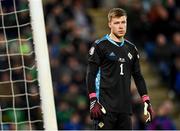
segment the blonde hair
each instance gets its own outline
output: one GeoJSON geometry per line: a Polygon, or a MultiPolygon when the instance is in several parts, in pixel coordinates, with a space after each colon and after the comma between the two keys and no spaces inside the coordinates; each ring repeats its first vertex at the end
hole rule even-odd
{"type": "Polygon", "coordinates": [[[124,16],[127,16],[127,14],[125,10],[121,8],[113,8],[109,11],[108,16],[108,21],[111,21],[112,19],[112,18],[124,16]]]}

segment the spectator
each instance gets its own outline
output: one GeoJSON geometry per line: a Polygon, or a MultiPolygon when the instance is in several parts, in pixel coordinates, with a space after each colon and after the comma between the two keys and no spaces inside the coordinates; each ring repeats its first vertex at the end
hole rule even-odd
{"type": "Polygon", "coordinates": [[[150,123],[147,127],[148,130],[176,130],[176,127],[174,123],[170,117],[170,113],[171,114],[173,109],[173,105],[172,101],[168,100],[167,100],[163,102],[158,109],[157,114],[157,115],[152,122],[153,123],[150,123]]]}
{"type": "Polygon", "coordinates": [[[166,35],[160,34],[158,34],[156,38],[155,56],[156,61],[158,68],[159,71],[163,81],[167,81],[169,76],[170,70],[169,71],[170,64],[171,50],[169,49],[171,49],[168,43],[167,44],[167,40],[165,36],[166,35]]]}
{"type": "Polygon", "coordinates": [[[180,55],[179,55],[175,57],[173,65],[171,69],[171,92],[172,90],[174,95],[175,93],[175,98],[177,98],[177,100],[180,100],[180,55]]]}
{"type": "Polygon", "coordinates": [[[80,115],[78,113],[74,113],[71,118],[70,121],[64,124],[64,128],[62,129],[67,130],[79,130],[83,129],[83,127],[80,121],[82,121],[80,119],[80,115]]]}

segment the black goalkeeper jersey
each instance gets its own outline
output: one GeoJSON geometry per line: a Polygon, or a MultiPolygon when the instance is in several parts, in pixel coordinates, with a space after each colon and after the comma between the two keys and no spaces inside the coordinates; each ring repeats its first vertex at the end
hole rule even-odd
{"type": "Polygon", "coordinates": [[[131,99],[130,84],[131,86],[131,76],[133,76],[136,85],[139,93],[141,96],[148,93],[147,92],[147,91],[144,79],[142,76],[140,69],[139,60],[139,55],[135,45],[124,39],[121,43],[116,42],[112,40],[109,36],[110,35],[105,35],[102,39],[95,41],[89,51],[88,62],[87,75],[87,79],[86,77],[88,92],[91,93],[96,93],[98,99],[100,103],[104,106],[107,111],[122,113],[131,113],[132,108],[131,99]]]}

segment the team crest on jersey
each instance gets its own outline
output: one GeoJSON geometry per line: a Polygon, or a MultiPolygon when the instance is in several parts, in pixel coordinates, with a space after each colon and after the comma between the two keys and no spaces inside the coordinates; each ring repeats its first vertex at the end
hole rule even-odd
{"type": "Polygon", "coordinates": [[[130,52],[128,54],[129,59],[131,60],[132,58],[132,56],[130,52]]]}
{"type": "Polygon", "coordinates": [[[94,53],[95,48],[93,47],[91,47],[89,51],[89,54],[91,55],[95,54],[94,53]]]}
{"type": "Polygon", "coordinates": [[[105,125],[103,124],[105,123],[101,122],[97,125],[101,128],[105,125]]]}

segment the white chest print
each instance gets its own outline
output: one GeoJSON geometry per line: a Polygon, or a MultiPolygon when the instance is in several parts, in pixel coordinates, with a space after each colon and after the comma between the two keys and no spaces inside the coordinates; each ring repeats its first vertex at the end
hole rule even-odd
{"type": "Polygon", "coordinates": [[[118,61],[121,62],[125,62],[125,58],[119,58],[118,61]]]}

